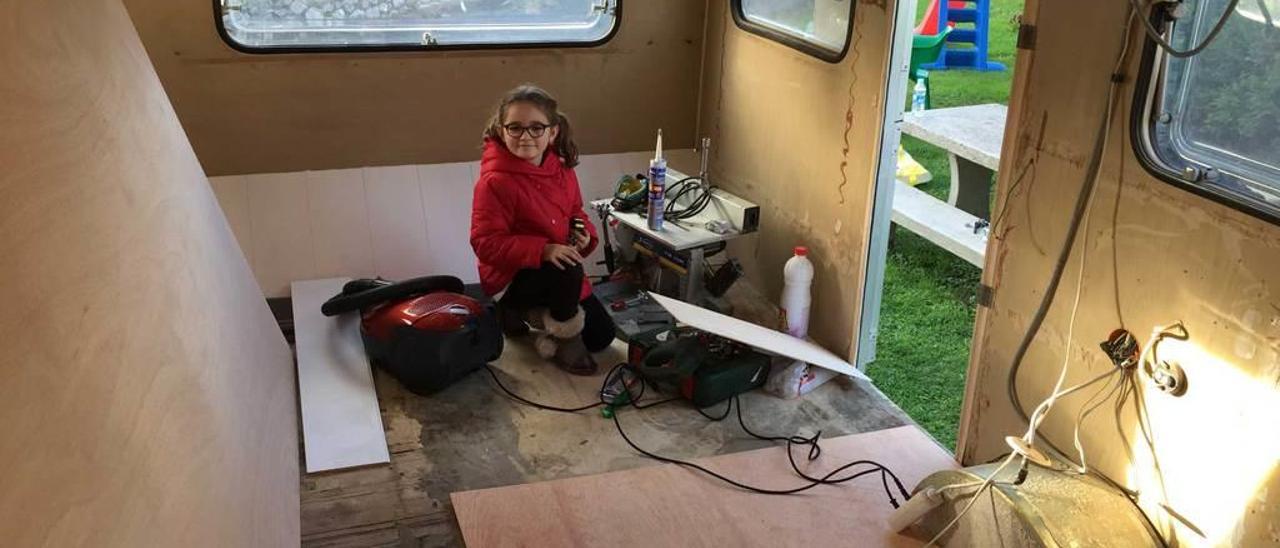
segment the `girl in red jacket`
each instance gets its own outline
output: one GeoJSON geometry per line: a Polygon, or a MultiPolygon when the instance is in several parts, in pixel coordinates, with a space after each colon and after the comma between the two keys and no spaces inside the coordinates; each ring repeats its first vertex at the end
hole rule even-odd
{"type": "Polygon", "coordinates": [[[526,320],[545,329],[534,342],[539,354],[574,374],[593,375],[598,368],[590,353],[606,349],[613,341],[615,328],[606,310],[593,294],[582,263],[598,244],[596,229],[585,212],[578,181],[573,169],[579,161],[569,121],[558,109],[557,101],[543,90],[528,84],[513,89],[503,98],[484,133],[484,147],[479,178],[475,185],[470,240],[476,255],[483,288],[490,296],[504,292],[497,305],[504,332],[514,337],[531,331],[526,320]]]}

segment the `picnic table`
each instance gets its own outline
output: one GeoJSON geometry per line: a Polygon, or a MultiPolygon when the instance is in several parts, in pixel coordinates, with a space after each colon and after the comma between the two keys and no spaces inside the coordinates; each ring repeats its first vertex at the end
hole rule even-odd
{"type": "Polygon", "coordinates": [[[982,219],[988,219],[992,176],[998,167],[1008,108],[997,103],[968,106],[930,110],[919,113],[905,113],[902,127],[903,132],[946,150],[949,154],[951,179],[948,203],[982,219]]]}
{"type": "Polygon", "coordinates": [[[989,217],[992,176],[998,168],[1007,110],[1003,104],[984,104],[903,114],[902,132],[944,149],[949,153],[951,173],[948,201],[945,202],[899,181],[895,181],[892,220],[980,268],[984,266],[987,241],[986,231],[981,228],[989,217]]]}

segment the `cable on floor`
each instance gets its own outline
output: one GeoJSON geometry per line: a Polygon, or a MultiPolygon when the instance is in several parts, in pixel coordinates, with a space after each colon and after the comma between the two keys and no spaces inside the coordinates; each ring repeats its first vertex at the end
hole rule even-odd
{"type": "MultiPolygon", "coordinates": [[[[888,500],[895,510],[900,504],[890,484],[890,479],[903,500],[909,500],[911,495],[899,478],[887,467],[872,460],[856,460],[845,464],[820,477],[813,477],[802,471],[792,449],[797,445],[809,447],[808,460],[815,460],[821,455],[820,432],[811,437],[793,436],[786,437],[761,435],[753,431],[746,425],[739,396],[735,396],[727,401],[724,412],[718,416],[712,415],[701,409],[696,410],[710,420],[717,422],[725,420],[736,406],[739,426],[751,437],[764,441],[786,443],[789,462],[794,472],[809,483],[789,489],[771,489],[750,485],[725,476],[696,463],[662,456],[640,447],[625,432],[616,412],[609,415],[622,439],[635,451],[651,459],[694,469],[740,489],[760,494],[785,495],[800,493],[822,485],[837,485],[879,472],[888,500]],[[842,473],[859,466],[870,467],[838,478],[842,473]]],[[[647,384],[642,378],[638,381],[639,392],[620,405],[613,406],[604,400],[604,392],[629,365],[623,363],[614,366],[605,377],[601,391],[601,400],[591,404],[575,407],[565,407],[544,404],[530,400],[517,394],[502,383],[491,366],[485,366],[497,387],[515,401],[543,410],[565,413],[575,413],[603,406],[622,408],[627,406],[641,410],[683,399],[676,397],[645,403],[643,399],[647,384]]]]}

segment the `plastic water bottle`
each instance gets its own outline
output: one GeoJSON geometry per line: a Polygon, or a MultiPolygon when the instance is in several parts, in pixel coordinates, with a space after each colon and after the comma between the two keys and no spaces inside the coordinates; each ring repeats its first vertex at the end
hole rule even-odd
{"type": "Polygon", "coordinates": [[[924,78],[917,77],[913,92],[911,113],[922,113],[925,109],[927,89],[924,82],[924,78]]]}
{"type": "Polygon", "coordinates": [[[807,259],[808,249],[802,246],[794,248],[794,256],[788,260],[784,267],[784,287],[782,299],[782,307],[785,314],[787,331],[791,335],[803,339],[807,334],[811,302],[811,294],[810,289],[814,274],[813,264],[807,259]]]}

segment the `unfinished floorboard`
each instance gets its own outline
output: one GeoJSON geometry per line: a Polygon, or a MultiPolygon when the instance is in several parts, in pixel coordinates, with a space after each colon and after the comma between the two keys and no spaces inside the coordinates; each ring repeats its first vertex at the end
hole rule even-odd
{"type": "MultiPolygon", "coordinates": [[[[879,474],[870,474],[841,486],[821,486],[801,495],[775,496],[752,493],[731,487],[686,468],[668,464],[578,478],[453,494],[452,499],[466,544],[472,548],[492,546],[801,546],[916,546],[920,542],[889,532],[886,522],[891,510],[879,474]]],[[[875,460],[891,468],[909,486],[936,470],[956,466],[950,455],[914,425],[848,436],[827,441],[820,459],[803,465],[809,475],[820,476],[845,463],[859,459],[875,460]]],[[[784,448],[777,447],[699,460],[706,467],[764,488],[785,489],[805,483],[790,470],[784,448]]]]}
{"type": "MultiPolygon", "coordinates": [[[[376,370],[374,375],[391,462],[361,469],[305,475],[301,478],[303,546],[341,547],[378,545],[455,546],[463,543],[449,496],[455,492],[531,483],[651,466],[654,462],[634,452],[619,438],[612,422],[594,412],[571,415],[543,411],[517,404],[495,388],[487,372],[477,372],[430,398],[411,394],[385,373],[376,370]]],[[[859,381],[847,390],[831,383],[800,400],[781,400],[759,392],[744,395],[744,418],[753,429],[772,434],[821,432],[827,437],[898,427],[911,421],[875,389],[859,381]]],[[[711,423],[681,402],[628,414],[623,417],[628,434],[643,447],[677,458],[700,458],[769,447],[741,432],[735,421],[711,423]]],[[[573,377],[539,358],[528,339],[510,339],[502,358],[493,365],[500,380],[525,397],[550,404],[573,405],[595,401],[603,377],[573,377]]],[[[596,357],[604,365],[616,364],[625,357],[625,345],[619,343],[596,357]]]]}

